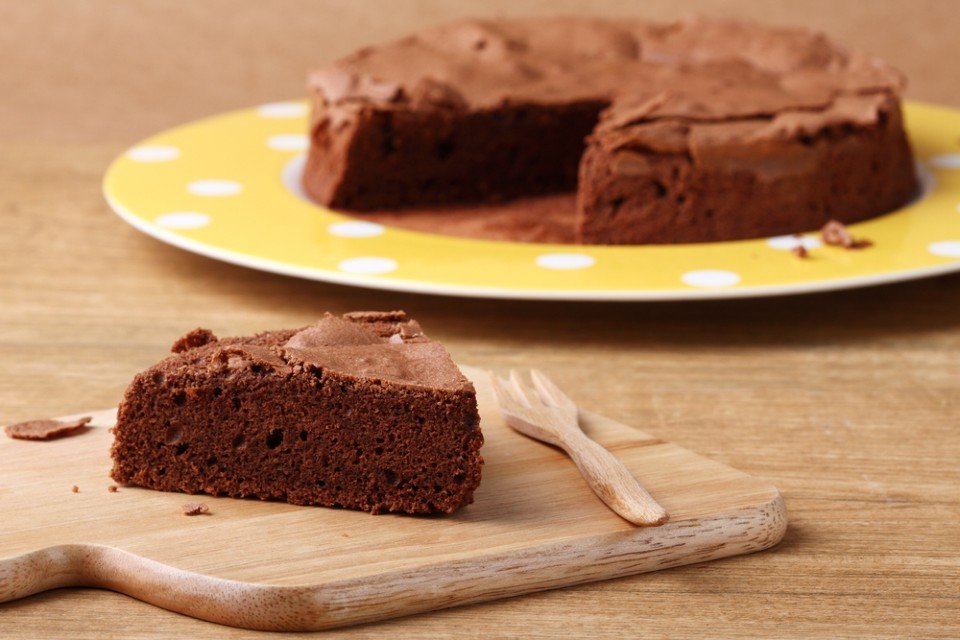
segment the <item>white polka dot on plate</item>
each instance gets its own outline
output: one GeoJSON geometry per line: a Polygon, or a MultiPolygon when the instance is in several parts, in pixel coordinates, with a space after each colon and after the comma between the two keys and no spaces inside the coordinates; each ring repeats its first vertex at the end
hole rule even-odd
{"type": "Polygon", "coordinates": [[[134,161],[147,163],[152,162],[161,162],[170,161],[176,159],[180,156],[180,151],[177,147],[165,145],[145,145],[132,148],[126,154],[128,158],[134,161]]]}
{"type": "Polygon", "coordinates": [[[193,229],[207,226],[211,221],[211,217],[207,214],[201,212],[187,211],[181,211],[177,212],[172,212],[161,215],[155,218],[155,223],[161,226],[172,229],[193,229]]]}
{"type": "Polygon", "coordinates": [[[303,116],[307,114],[308,108],[306,104],[297,102],[279,102],[260,105],[257,110],[260,115],[267,118],[295,118],[303,116]]]}
{"type": "Polygon", "coordinates": [[[272,149],[282,151],[300,151],[305,150],[308,146],[308,140],[306,135],[302,134],[279,134],[267,137],[267,146],[272,149]]]}
{"type": "Polygon", "coordinates": [[[718,287],[726,287],[735,285],[741,281],[740,275],[734,272],[725,270],[697,270],[684,273],[681,279],[684,283],[690,286],[707,288],[718,287]]]}
{"type": "Polygon", "coordinates": [[[803,236],[799,237],[792,235],[770,237],[767,241],[768,246],[778,250],[789,251],[801,246],[809,250],[819,248],[822,246],[821,240],[813,236],[803,236]]]}
{"type": "Polygon", "coordinates": [[[187,186],[188,191],[194,195],[208,197],[218,197],[235,195],[241,192],[243,188],[241,184],[235,181],[222,179],[208,179],[190,182],[187,186]]]}
{"type": "Polygon", "coordinates": [[[948,153],[932,157],[929,159],[929,163],[932,167],[940,169],[960,169],[960,153],[948,153]]]}
{"type": "Polygon", "coordinates": [[[368,256],[345,259],[338,264],[339,269],[347,273],[362,275],[372,275],[388,273],[397,269],[398,265],[396,261],[389,258],[368,256]]]}
{"type": "Polygon", "coordinates": [[[946,241],[934,242],[928,246],[928,251],[933,254],[941,257],[960,258],[960,241],[953,240],[951,241],[946,241]]]}
{"type": "Polygon", "coordinates": [[[348,221],[344,222],[334,223],[328,226],[328,232],[334,236],[350,238],[364,238],[377,236],[383,234],[385,229],[382,225],[374,223],[362,221],[348,221]]]}
{"type": "Polygon", "coordinates": [[[561,270],[571,270],[587,268],[595,265],[595,259],[591,256],[585,254],[571,253],[554,253],[550,254],[543,254],[537,257],[535,261],[538,266],[548,269],[561,270]]]}

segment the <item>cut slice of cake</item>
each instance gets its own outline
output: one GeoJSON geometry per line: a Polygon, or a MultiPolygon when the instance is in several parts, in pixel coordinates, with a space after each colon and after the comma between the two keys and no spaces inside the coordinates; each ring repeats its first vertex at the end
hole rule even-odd
{"type": "Polygon", "coordinates": [[[117,481],[158,490],[287,501],[293,504],[351,508],[373,512],[450,513],[473,501],[473,493],[481,480],[481,434],[474,386],[460,371],[442,345],[425,337],[418,323],[401,312],[357,312],[338,317],[330,315],[303,329],[265,332],[251,337],[218,339],[208,330],[194,330],[174,343],[175,354],[136,376],[120,404],[115,432],[113,478],[117,481]]]}

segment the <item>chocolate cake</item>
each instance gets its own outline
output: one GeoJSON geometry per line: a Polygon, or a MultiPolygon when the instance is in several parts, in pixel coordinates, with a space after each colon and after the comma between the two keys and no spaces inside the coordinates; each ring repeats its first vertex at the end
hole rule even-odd
{"type": "Polygon", "coordinates": [[[218,339],[208,330],[193,330],[174,344],[175,354],[136,376],[120,404],[115,432],[113,478],[118,481],[158,490],[287,501],[293,504],[353,508],[372,512],[449,513],[471,502],[481,477],[481,435],[475,390],[440,344],[425,337],[418,323],[401,312],[365,312],[336,317],[328,314],[316,324],[297,330],[270,331],[249,337],[218,339]]]}
{"type": "Polygon", "coordinates": [[[901,75],[879,59],[840,47],[819,33],[734,22],[693,19],[662,25],[627,20],[557,19],[470,20],[436,27],[383,46],[364,48],[309,76],[312,103],[311,142],[303,182],[309,196],[329,207],[360,211],[437,204],[484,202],[577,189],[578,242],[603,244],[719,241],[788,233],[818,228],[831,219],[852,223],[895,209],[914,195],[918,187],[900,113],[901,75]]]}

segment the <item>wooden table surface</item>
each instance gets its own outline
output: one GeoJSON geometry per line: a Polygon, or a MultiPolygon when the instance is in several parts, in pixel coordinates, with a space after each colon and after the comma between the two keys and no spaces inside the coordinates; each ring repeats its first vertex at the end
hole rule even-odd
{"type": "MultiPolygon", "coordinates": [[[[814,26],[892,60],[912,79],[908,97],[960,107],[960,15],[956,1],[761,0],[608,2],[536,1],[269,2],[62,2],[0,4],[0,422],[114,406],[132,374],[158,359],[183,330],[202,324],[224,335],[306,323],[326,310],[402,308],[412,313],[464,363],[493,368],[540,366],[588,408],[625,421],[641,415],[644,430],[776,482],[786,497],[792,524],[782,545],[766,553],[360,627],[330,635],[410,637],[686,636],[765,637],[960,637],[960,276],[833,294],[764,300],[657,304],[592,304],[476,301],[360,290],[257,273],[181,252],[133,231],[110,212],[100,196],[100,178],[110,159],[128,145],[162,128],[222,110],[301,95],[305,69],[356,48],[444,18],[470,14],[592,13],[670,18],[692,11],[814,26]]],[[[248,638],[258,634],[191,620],[104,590],[63,590],[0,606],[0,637],[143,638],[248,638]]]]}

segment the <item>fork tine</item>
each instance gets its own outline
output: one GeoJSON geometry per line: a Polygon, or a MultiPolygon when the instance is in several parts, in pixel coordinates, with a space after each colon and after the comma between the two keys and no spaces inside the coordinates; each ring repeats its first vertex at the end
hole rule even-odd
{"type": "Polygon", "coordinates": [[[508,407],[514,413],[522,412],[530,407],[527,396],[523,392],[522,386],[517,386],[513,379],[509,380],[499,376],[495,376],[496,387],[495,392],[502,407],[508,407]]]}
{"type": "Polygon", "coordinates": [[[492,389],[496,398],[501,405],[505,403],[508,399],[505,393],[505,389],[503,387],[502,379],[492,371],[488,371],[487,374],[490,381],[492,389]]]}
{"type": "Polygon", "coordinates": [[[510,381],[514,395],[522,405],[528,408],[532,407],[532,401],[528,394],[523,381],[519,373],[515,370],[510,370],[510,381]]]}
{"type": "Polygon", "coordinates": [[[513,394],[509,383],[503,378],[490,371],[490,378],[493,384],[494,393],[498,401],[503,406],[518,404],[513,394]]]}
{"type": "Polygon", "coordinates": [[[546,403],[550,403],[571,411],[576,411],[577,405],[545,375],[537,369],[531,369],[531,378],[536,389],[546,403]]]}

